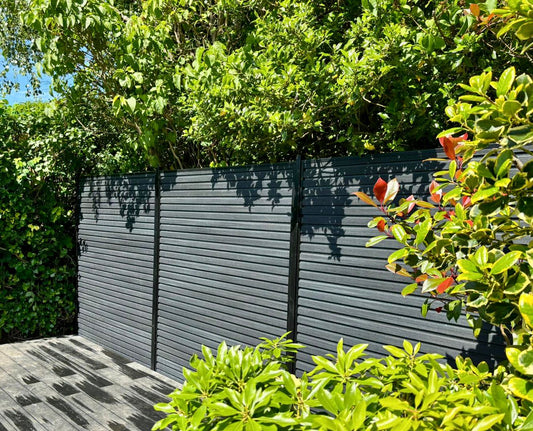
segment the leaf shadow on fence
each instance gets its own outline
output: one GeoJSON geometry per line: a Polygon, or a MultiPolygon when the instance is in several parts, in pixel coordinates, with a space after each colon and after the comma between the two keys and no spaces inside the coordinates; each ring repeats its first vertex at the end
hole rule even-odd
{"type": "Polygon", "coordinates": [[[219,185],[227,190],[234,190],[237,197],[243,199],[243,206],[247,207],[250,213],[253,211],[253,207],[262,199],[270,203],[271,209],[280,204],[283,197],[288,198],[287,194],[283,194],[283,189],[290,189],[294,183],[294,173],[292,168],[292,164],[283,163],[276,165],[259,165],[254,167],[213,169],[210,181],[212,190],[217,189],[219,185]]]}
{"type": "MultiPolygon", "coordinates": [[[[309,161],[304,163],[302,237],[304,253],[299,261],[305,264],[305,271],[299,274],[311,283],[317,272],[327,271],[333,275],[340,274],[339,283],[354,287],[354,298],[347,299],[329,297],[333,301],[347,301],[354,304],[353,316],[343,316],[343,320],[349,319],[367,339],[361,339],[348,336],[353,343],[368,342],[376,353],[380,350],[374,330],[380,331],[383,339],[393,335],[399,345],[402,337],[415,336],[420,329],[407,326],[404,316],[414,325],[423,325],[419,310],[425,298],[421,294],[402,299],[400,291],[410,281],[386,271],[387,256],[400,246],[393,240],[386,240],[372,249],[367,249],[364,245],[368,239],[379,234],[378,230],[368,228],[367,224],[373,217],[381,215],[379,210],[359,200],[353,193],[359,190],[373,197],[373,186],[380,177],[386,181],[396,178],[401,186],[397,201],[412,195],[418,198],[429,198],[428,188],[433,178],[431,173],[444,169],[445,163],[432,159],[445,157],[440,149],[380,155],[369,157],[309,161]],[[387,306],[375,303],[367,305],[375,309],[366,309],[367,299],[361,292],[367,289],[371,298],[373,291],[369,284],[354,278],[367,276],[373,278],[378,271],[383,271],[373,283],[377,286],[380,282],[384,286],[378,290],[393,289],[397,300],[393,303],[401,308],[394,312],[403,319],[395,319],[393,315],[384,318],[374,317],[381,312],[387,316],[387,306]],[[398,330],[390,329],[387,337],[386,329],[388,318],[397,321],[398,330]],[[367,322],[368,330],[358,326],[362,324],[359,314],[378,320],[367,322]]],[[[461,352],[472,357],[474,361],[486,360],[493,366],[504,357],[503,338],[495,329],[486,324],[477,340],[465,328],[464,343],[461,352]]],[[[443,333],[437,335],[446,337],[445,331],[448,326],[455,334],[457,324],[449,322],[442,316],[429,316],[428,320],[437,319],[442,326],[443,333]]],[[[336,326],[341,334],[349,333],[349,328],[338,322],[338,318],[332,316],[327,323],[336,326]]],[[[434,348],[445,352],[447,347],[436,344],[434,348]]],[[[312,287],[303,296],[313,295],[312,287]]],[[[426,350],[431,349],[429,338],[426,342],[426,350]]],[[[336,281],[332,281],[330,289],[335,290],[336,281]]],[[[460,326],[467,326],[463,315],[460,326]]],[[[447,362],[454,363],[455,359],[447,356],[447,362]]],[[[432,331],[439,331],[434,325],[429,325],[432,331]]],[[[464,342],[459,342],[455,345],[459,346],[464,342]]]]}
{"type": "MultiPolygon", "coordinates": [[[[112,223],[108,226],[120,234],[133,232],[139,217],[147,216],[152,217],[155,211],[154,201],[155,195],[155,174],[139,174],[137,175],[130,175],[99,177],[86,180],[82,186],[79,216],[79,223],[87,228],[105,229],[106,223],[112,223]]],[[[83,234],[78,237],[78,254],[88,252],[88,243],[83,234]]],[[[152,223],[150,229],[154,228],[152,223]]]]}
{"type": "Polygon", "coordinates": [[[431,151],[376,155],[375,157],[333,159],[312,161],[304,163],[304,189],[302,234],[312,241],[314,237],[321,234],[325,236],[330,250],[329,259],[341,261],[343,253],[339,240],[345,237],[369,238],[376,235],[376,231],[366,228],[368,222],[379,213],[376,209],[359,201],[357,197],[353,196],[353,192],[360,191],[372,196],[373,185],[380,177],[387,181],[396,177],[402,187],[397,199],[411,195],[427,195],[427,185],[431,180],[430,170],[439,166],[438,162],[430,161],[424,162],[423,159],[437,156],[431,151]]]}

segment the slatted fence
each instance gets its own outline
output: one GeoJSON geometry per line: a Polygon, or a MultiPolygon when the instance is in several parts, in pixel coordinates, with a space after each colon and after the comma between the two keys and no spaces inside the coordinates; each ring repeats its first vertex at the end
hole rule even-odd
{"type": "Polygon", "coordinates": [[[369,193],[378,177],[388,180],[394,177],[400,182],[403,195],[425,195],[433,172],[441,163],[423,161],[439,154],[434,150],[354,158],[327,159],[235,168],[207,169],[86,179],[81,190],[81,218],[79,226],[79,326],[81,334],[171,377],[180,378],[182,368],[202,344],[214,347],[223,340],[233,344],[254,345],[260,336],[275,337],[290,329],[298,341],[309,346],[297,356],[296,369],[300,373],[313,367],[311,355],[333,352],[340,336],[348,344],[367,343],[369,352],[380,355],[384,344],[401,345],[402,340],[421,341],[425,352],[437,352],[451,357],[465,353],[477,360],[495,361],[503,357],[503,343],[496,333],[485,330],[477,341],[463,318],[457,324],[434,312],[427,318],[420,316],[421,296],[403,298],[400,293],[406,281],[384,269],[387,257],[396,247],[395,240],[385,241],[373,248],[365,248],[366,241],[377,233],[365,225],[377,212],[361,202],[352,193],[359,190],[369,193]]]}

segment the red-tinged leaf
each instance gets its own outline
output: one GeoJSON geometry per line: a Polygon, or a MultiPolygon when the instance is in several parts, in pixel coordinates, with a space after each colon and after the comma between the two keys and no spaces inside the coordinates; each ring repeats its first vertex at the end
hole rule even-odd
{"type": "Polygon", "coordinates": [[[471,198],[468,196],[463,196],[462,201],[462,205],[465,209],[466,208],[470,206],[471,206],[471,198]]]}
{"type": "Polygon", "coordinates": [[[390,264],[387,264],[386,267],[390,272],[403,276],[412,278],[412,276],[408,271],[398,264],[394,263],[390,264]]]}
{"type": "Polygon", "coordinates": [[[437,287],[436,291],[440,294],[444,293],[454,282],[454,280],[452,277],[448,277],[437,287]]]}
{"type": "Polygon", "coordinates": [[[478,17],[479,17],[480,13],[480,9],[479,5],[475,4],[476,3],[471,3],[469,9],[473,16],[478,17]]]}
{"type": "Polygon", "coordinates": [[[387,189],[387,182],[386,182],[380,177],[375,184],[373,189],[374,195],[378,200],[382,205],[383,203],[386,195],[387,189]]]}
{"type": "Polygon", "coordinates": [[[438,314],[439,313],[442,311],[443,307],[439,306],[440,307],[436,307],[435,310],[438,314]]]}
{"type": "Polygon", "coordinates": [[[380,232],[384,232],[386,228],[386,223],[384,219],[381,219],[377,224],[377,228],[380,232]]]}
{"type": "Polygon", "coordinates": [[[469,224],[470,227],[473,227],[473,221],[471,220],[466,220],[466,223],[469,224]]]}
{"type": "Polygon", "coordinates": [[[394,200],[399,190],[399,185],[397,179],[394,178],[387,183],[386,195],[385,193],[384,203],[394,200]]]}
{"type": "Polygon", "coordinates": [[[377,206],[369,196],[363,192],[354,192],[353,194],[355,195],[361,200],[366,203],[375,207],[377,207],[377,206]]]}
{"type": "Polygon", "coordinates": [[[450,210],[449,212],[448,210],[444,216],[447,220],[451,220],[451,216],[452,217],[456,215],[454,210],[450,210]]]}
{"type": "Polygon", "coordinates": [[[438,204],[440,203],[442,196],[442,190],[438,190],[437,192],[433,193],[433,190],[439,186],[439,185],[434,179],[430,184],[429,188],[430,194],[431,194],[430,199],[434,202],[438,204]]]}
{"type": "Polygon", "coordinates": [[[459,179],[460,175],[464,172],[460,169],[456,171],[455,175],[455,179],[459,179]]]}
{"type": "Polygon", "coordinates": [[[451,160],[456,160],[456,152],[455,150],[459,143],[467,140],[469,134],[465,133],[458,137],[453,137],[449,135],[439,138],[439,142],[443,148],[447,157],[451,160]]]}
{"type": "Polygon", "coordinates": [[[412,211],[415,206],[416,203],[413,195],[411,195],[405,200],[413,202],[410,204],[409,205],[407,212],[408,214],[412,211]]]}
{"type": "Polygon", "coordinates": [[[446,155],[450,160],[455,160],[456,155],[455,152],[455,146],[453,142],[449,137],[450,136],[447,136],[439,138],[440,143],[443,148],[446,155]]]}
{"type": "Polygon", "coordinates": [[[426,274],[422,274],[418,276],[415,280],[417,283],[421,283],[428,279],[428,275],[426,274]]]}

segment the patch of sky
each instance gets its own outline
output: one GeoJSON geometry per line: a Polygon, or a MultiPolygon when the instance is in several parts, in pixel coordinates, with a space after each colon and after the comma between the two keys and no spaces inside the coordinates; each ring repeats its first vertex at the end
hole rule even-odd
{"type": "MultiPolygon", "coordinates": [[[[41,76],[40,81],[40,94],[33,94],[31,84],[31,75],[24,75],[16,66],[10,65],[4,80],[18,84],[18,88],[14,88],[6,94],[2,94],[1,98],[6,100],[10,105],[32,101],[49,101],[54,97],[50,92],[51,78],[46,75],[41,76]]],[[[0,59],[0,70],[5,70],[7,66],[5,59],[0,59]]]]}

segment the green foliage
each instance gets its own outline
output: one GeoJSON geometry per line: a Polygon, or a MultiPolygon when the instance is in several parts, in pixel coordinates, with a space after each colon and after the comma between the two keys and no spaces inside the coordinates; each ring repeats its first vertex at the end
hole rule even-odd
{"type": "Polygon", "coordinates": [[[112,131],[94,123],[89,117],[73,116],[59,104],[24,104],[11,107],[1,103],[0,108],[0,245],[0,341],[11,341],[26,337],[56,335],[75,330],[76,274],[75,219],[76,197],[76,181],[81,175],[102,173],[135,167],[131,157],[118,148],[112,131]]]}
{"type": "Polygon", "coordinates": [[[433,146],[434,136],[446,123],[441,108],[449,97],[457,96],[457,83],[465,83],[473,71],[490,67],[498,74],[511,64],[528,65],[531,58],[519,51],[511,33],[498,40],[492,31],[496,1],[474,3],[466,9],[463,1],[343,1],[326,3],[316,0],[250,0],[202,1],[150,0],[142,2],[91,0],[57,1],[53,0],[1,1],[5,36],[0,41],[4,54],[27,69],[34,63],[54,78],[54,86],[73,107],[88,106],[103,121],[122,128],[133,148],[143,152],[152,164],[168,168],[291,160],[298,152],[306,157],[326,157],[433,146]],[[35,41],[31,48],[19,39],[35,41]]]}
{"type": "MultiPolygon", "coordinates": [[[[533,282],[531,245],[532,237],[533,203],[531,194],[533,179],[532,163],[528,156],[533,140],[533,123],[530,118],[533,107],[533,79],[527,75],[516,76],[514,68],[508,68],[498,81],[493,81],[490,72],[471,78],[468,85],[462,85],[469,94],[461,97],[462,101],[446,109],[452,121],[459,122],[473,138],[465,142],[466,137],[452,138],[448,135],[453,129],[442,133],[441,142],[450,161],[449,169],[434,174],[436,179],[430,186],[431,202],[405,201],[398,206],[380,206],[388,218],[379,217],[370,224],[375,227],[383,219],[382,230],[405,246],[388,258],[392,270],[410,277],[421,286],[421,292],[429,294],[434,301],[442,302],[450,317],[457,318],[461,308],[451,297],[459,300],[469,312],[477,312],[483,320],[498,326],[502,325],[511,331],[521,329],[523,322],[517,303],[521,293],[530,293],[533,282]],[[471,160],[476,152],[495,142],[498,146],[490,149],[480,161],[471,160]],[[403,261],[404,267],[398,265],[396,261],[403,261]],[[492,88],[494,96],[488,95],[492,88]],[[411,213],[414,206],[420,207],[411,213]]],[[[416,290],[416,284],[407,291],[416,290]]]]}
{"type": "Polygon", "coordinates": [[[184,369],[185,384],[169,396],[172,401],[156,405],[155,409],[167,413],[167,417],[155,424],[152,430],[163,429],[169,425],[175,430],[415,430],[502,430],[529,429],[533,421],[533,417],[526,418],[532,405],[520,406],[513,397],[504,391],[500,384],[505,375],[501,368],[492,374],[484,362],[475,367],[469,359],[457,358],[455,368],[438,362],[442,357],[432,354],[418,355],[420,346],[404,342],[404,348],[384,346],[389,355],[383,359],[364,358],[367,345],[356,345],[345,351],[342,340],[338,343],[336,355],[314,356],[315,370],[298,378],[286,371],[280,358],[300,347],[287,341],[282,344],[275,340],[282,356],[274,356],[267,340],[256,347],[228,347],[222,342],[215,356],[206,346],[202,348],[204,359],[193,357],[190,363],[192,369],[184,369]]]}
{"type": "MultiPolygon", "coordinates": [[[[385,233],[367,245],[372,245],[385,237],[395,238],[403,247],[389,256],[389,270],[411,278],[414,282],[407,286],[403,293],[407,295],[419,290],[429,296],[422,311],[426,314],[431,303],[438,302],[446,310],[448,318],[457,319],[464,308],[477,336],[483,320],[501,328],[507,340],[507,356],[513,371],[505,385],[525,406],[533,400],[533,328],[531,324],[533,275],[532,271],[533,217],[533,78],[528,74],[517,75],[515,68],[510,66],[496,81],[490,71],[471,77],[468,84],[460,84],[465,92],[457,103],[447,107],[446,113],[459,127],[440,133],[440,142],[449,161],[448,169],[434,173],[435,179],[429,187],[431,203],[412,199],[403,201],[397,206],[388,203],[388,189],[392,190],[395,197],[398,190],[395,180],[387,182],[380,179],[373,189],[385,217],[377,217],[370,224],[385,233]],[[472,159],[482,149],[488,150],[478,159],[472,159]],[[467,132],[459,137],[451,137],[456,132],[467,132]]],[[[506,9],[494,11],[508,19],[500,34],[513,30],[520,41],[532,38],[524,28],[533,23],[533,5],[528,1],[512,1],[506,9]]],[[[376,206],[370,197],[358,191],[361,200],[376,206]]]]}

